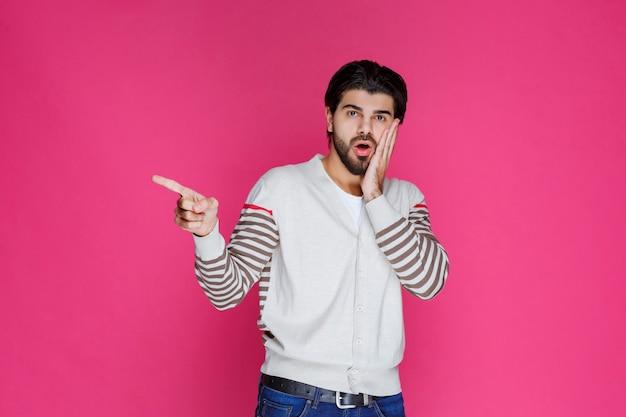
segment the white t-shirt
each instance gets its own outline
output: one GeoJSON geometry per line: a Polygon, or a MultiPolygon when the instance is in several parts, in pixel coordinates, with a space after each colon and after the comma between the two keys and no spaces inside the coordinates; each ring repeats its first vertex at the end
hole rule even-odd
{"type": "Polygon", "coordinates": [[[337,186],[336,188],[341,196],[343,201],[345,205],[349,210],[354,220],[357,227],[359,226],[360,217],[362,209],[363,201],[363,196],[356,196],[346,192],[337,186]]]}

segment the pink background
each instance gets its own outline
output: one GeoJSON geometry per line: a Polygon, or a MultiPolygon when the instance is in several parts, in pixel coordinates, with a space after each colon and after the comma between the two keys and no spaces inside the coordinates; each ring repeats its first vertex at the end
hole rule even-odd
{"type": "Polygon", "coordinates": [[[0,4],[0,165],[1,169],[0,408],[1,416],[253,416],[263,349],[257,325],[258,289],[257,285],[237,309],[219,312],[208,303],[193,274],[193,238],[173,223],[176,195],[150,182],[151,174],[165,175],[220,201],[222,232],[228,240],[246,194],[258,176],[273,166],[304,161],[327,150],[322,97],[331,75],[346,61],[371,58],[403,74],[409,89],[408,112],[399,133],[389,175],[415,181],[428,199],[433,227],[451,257],[447,287],[430,303],[404,293],[406,350],[400,373],[409,416],[626,416],[625,164],[626,7],[622,1],[336,2],[206,2],[200,1],[40,2],[9,0],[0,4]]]}

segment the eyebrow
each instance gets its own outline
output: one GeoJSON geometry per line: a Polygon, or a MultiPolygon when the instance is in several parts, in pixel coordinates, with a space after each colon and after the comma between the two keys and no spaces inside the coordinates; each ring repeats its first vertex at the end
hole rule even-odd
{"type": "MultiPolygon", "coordinates": [[[[362,112],[364,110],[360,107],[352,104],[346,104],[340,109],[343,109],[347,107],[351,108],[355,108],[354,109],[362,112]]],[[[391,117],[391,113],[389,111],[385,110],[376,110],[372,113],[377,114],[387,114],[391,117]]]]}

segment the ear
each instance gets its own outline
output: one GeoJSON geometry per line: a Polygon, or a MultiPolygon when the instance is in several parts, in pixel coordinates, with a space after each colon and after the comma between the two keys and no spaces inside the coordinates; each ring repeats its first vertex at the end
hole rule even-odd
{"type": "Polygon", "coordinates": [[[325,108],[326,113],[327,131],[329,132],[333,132],[333,116],[331,112],[330,113],[330,109],[327,105],[325,108]]]}

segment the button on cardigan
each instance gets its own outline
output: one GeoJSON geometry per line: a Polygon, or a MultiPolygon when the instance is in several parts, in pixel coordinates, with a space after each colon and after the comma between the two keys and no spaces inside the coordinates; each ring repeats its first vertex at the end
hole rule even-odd
{"type": "Polygon", "coordinates": [[[332,390],[381,396],[402,392],[398,368],[403,357],[405,342],[401,292],[403,288],[420,299],[429,300],[440,292],[448,276],[448,255],[432,231],[426,201],[421,191],[411,182],[395,178],[385,178],[381,195],[363,205],[358,226],[335,188],[336,184],[327,174],[318,153],[308,161],[271,168],[258,179],[247,197],[228,244],[219,230],[219,218],[212,232],[203,237],[193,235],[195,251],[195,274],[203,291],[216,309],[225,310],[237,306],[255,283],[259,283],[259,314],[257,322],[266,352],[260,371],[332,390]]]}

